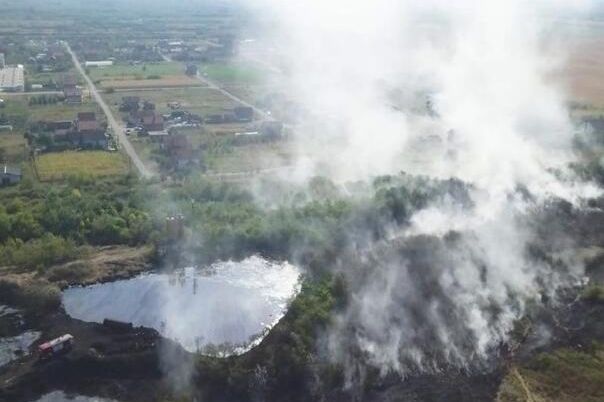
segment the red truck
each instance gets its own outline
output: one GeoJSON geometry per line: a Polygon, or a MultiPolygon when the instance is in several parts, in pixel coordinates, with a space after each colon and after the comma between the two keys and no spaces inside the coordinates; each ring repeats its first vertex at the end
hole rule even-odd
{"type": "Polygon", "coordinates": [[[48,359],[61,354],[69,352],[72,348],[74,343],[74,337],[69,334],[65,334],[65,335],[44,343],[38,346],[38,354],[40,359],[48,359]]]}

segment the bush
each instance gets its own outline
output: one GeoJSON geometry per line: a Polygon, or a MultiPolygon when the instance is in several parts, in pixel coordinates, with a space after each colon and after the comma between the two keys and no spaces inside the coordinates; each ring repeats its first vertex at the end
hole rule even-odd
{"type": "Polygon", "coordinates": [[[26,242],[19,240],[9,239],[4,245],[0,247],[0,258],[2,258],[3,264],[16,266],[23,269],[38,269],[55,264],[70,261],[80,256],[80,250],[73,242],[51,234],[46,234],[43,237],[26,242]]]}
{"type": "Polygon", "coordinates": [[[48,277],[48,281],[55,282],[64,281],[70,283],[76,282],[80,280],[86,276],[86,272],[87,266],[84,264],[79,262],[75,262],[65,265],[56,267],[50,270],[48,277]]]}

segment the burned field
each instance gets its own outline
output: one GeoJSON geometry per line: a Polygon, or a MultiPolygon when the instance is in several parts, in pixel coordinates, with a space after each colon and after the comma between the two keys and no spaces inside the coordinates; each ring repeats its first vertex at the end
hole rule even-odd
{"type": "Polygon", "coordinates": [[[127,4],[81,3],[66,15],[58,4],[6,7],[24,22],[1,16],[0,47],[10,64],[25,64],[26,82],[53,93],[6,95],[0,113],[6,132],[0,138],[4,161],[23,168],[23,175],[5,166],[0,206],[0,401],[28,402],[72,395],[122,402],[249,401],[595,401],[604,400],[604,218],[601,99],[598,83],[601,47],[599,22],[590,21],[580,36],[568,36],[570,59],[562,70],[540,48],[554,24],[532,16],[542,10],[519,1],[499,2],[496,8],[462,2],[468,9],[460,14],[443,3],[429,16],[411,0],[400,10],[390,1],[347,3],[344,15],[338,2],[308,0],[299,10],[277,0],[255,10],[208,5],[197,9],[187,2],[168,8],[161,1],[137,6],[135,0],[127,4]],[[560,69],[570,93],[560,94],[560,69]]]}
{"type": "MultiPolygon", "coordinates": [[[[464,244],[465,233],[450,233],[444,240],[433,236],[414,236],[384,237],[381,221],[396,222],[403,231],[409,228],[411,211],[420,211],[440,197],[451,197],[467,208],[472,208],[465,186],[454,182],[435,183],[422,188],[433,188],[426,194],[408,178],[382,181],[375,199],[366,204],[353,201],[344,210],[306,211],[304,221],[291,220],[286,225],[307,224],[310,217],[315,230],[331,232],[333,243],[315,243],[323,234],[310,232],[291,239],[290,248],[273,249],[277,242],[251,248],[268,255],[285,257],[294,252],[311,276],[283,318],[256,347],[241,355],[222,358],[190,353],[153,330],[113,322],[87,323],[71,318],[58,305],[43,315],[35,311],[24,316],[27,327],[41,332],[40,342],[68,333],[77,340],[71,353],[49,361],[38,361],[36,355],[22,357],[2,368],[0,398],[13,401],[29,401],[56,389],[76,394],[132,401],[169,401],[175,396],[220,401],[247,401],[261,396],[266,400],[348,400],[357,397],[367,400],[385,401],[402,397],[412,400],[462,401],[495,400],[508,401],[517,391],[506,375],[512,367],[518,367],[520,375],[527,375],[537,356],[546,356],[563,348],[587,354],[596,353],[604,337],[601,317],[604,312],[601,300],[588,295],[580,285],[563,288],[555,298],[549,298],[547,288],[523,311],[510,336],[488,349],[488,359],[478,357],[461,365],[443,353],[437,325],[444,325],[466,335],[451,339],[450,345],[465,349],[463,356],[475,356],[475,338],[462,319],[465,310],[449,298],[456,296],[454,288],[443,287],[443,258],[464,244]],[[384,305],[379,306],[385,319],[406,322],[420,332],[408,342],[421,348],[434,371],[418,366],[409,350],[401,349],[396,361],[406,365],[404,377],[393,372],[381,373],[357,339],[362,336],[377,342],[389,342],[380,334],[372,334],[356,305],[355,296],[367,292],[367,277],[384,273],[371,268],[391,261],[409,270],[391,271],[408,279],[389,277],[383,285],[396,286],[412,283],[418,294],[399,292],[394,293],[406,298],[406,309],[389,311],[384,305]],[[452,322],[434,320],[423,309],[438,301],[452,322]],[[357,239],[373,238],[371,252],[352,246],[357,239]],[[328,351],[329,337],[335,335],[339,341],[339,353],[328,351]],[[184,389],[175,389],[174,378],[187,384],[184,389]],[[325,267],[335,266],[331,274],[326,276],[325,267]],[[348,317],[341,325],[339,317],[348,317]],[[500,388],[505,376],[506,388],[500,388]]],[[[604,215],[598,207],[600,201],[592,200],[590,210],[578,209],[563,202],[552,203],[532,217],[537,235],[525,253],[533,265],[546,264],[561,274],[566,271],[564,259],[559,259],[561,240],[574,239],[571,249],[584,256],[592,286],[599,286],[602,274],[600,246],[604,240],[598,228],[604,223],[604,215]]],[[[555,398],[555,392],[572,393],[570,388],[546,388],[547,380],[528,377],[534,395],[555,398]]],[[[489,314],[495,324],[502,313],[495,304],[489,314]]],[[[326,183],[317,184],[317,198],[327,190],[326,183]]],[[[373,287],[383,282],[372,279],[373,287]]]]}

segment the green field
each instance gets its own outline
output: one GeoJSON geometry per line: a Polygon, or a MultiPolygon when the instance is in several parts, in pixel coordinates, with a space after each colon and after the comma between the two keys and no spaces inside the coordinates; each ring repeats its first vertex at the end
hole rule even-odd
{"type": "Polygon", "coordinates": [[[27,155],[27,143],[21,132],[2,132],[0,135],[0,150],[1,156],[6,163],[19,163],[26,159],[27,155]]]}
{"type": "Polygon", "coordinates": [[[21,95],[23,96],[8,96],[4,97],[6,107],[0,110],[0,114],[4,114],[16,129],[25,129],[27,124],[39,121],[74,120],[79,112],[97,112],[97,119],[103,119],[104,117],[100,108],[91,99],[85,99],[83,103],[79,105],[68,105],[58,102],[54,104],[38,105],[29,105],[29,100],[31,96],[21,95]]]}
{"type": "Polygon", "coordinates": [[[219,150],[210,149],[206,154],[206,163],[208,170],[214,173],[248,172],[265,169],[270,169],[282,167],[291,164],[292,159],[290,144],[283,142],[274,142],[276,143],[251,144],[244,146],[230,147],[225,149],[226,153],[219,150]]]}
{"type": "Polygon", "coordinates": [[[263,81],[266,75],[266,71],[252,66],[240,64],[228,63],[209,63],[207,64],[203,64],[200,68],[200,73],[212,80],[218,81],[222,83],[253,84],[257,84],[263,81]]]}
{"type": "Polygon", "coordinates": [[[105,93],[103,96],[114,112],[119,114],[119,107],[122,97],[131,96],[138,96],[142,100],[153,102],[156,106],[156,110],[160,113],[168,113],[172,110],[167,106],[167,102],[179,102],[181,105],[181,110],[185,110],[193,113],[203,115],[225,113],[233,110],[238,104],[238,103],[226,97],[219,92],[215,90],[205,87],[206,88],[189,88],[167,89],[150,91],[140,90],[119,91],[109,94],[105,93]]]}
{"type": "Polygon", "coordinates": [[[101,109],[92,101],[82,103],[81,105],[66,105],[59,103],[53,105],[29,106],[30,116],[30,122],[41,121],[66,120],[75,120],[79,112],[95,112],[98,120],[102,120],[104,116],[101,109]]]}
{"type": "Polygon", "coordinates": [[[60,85],[62,81],[65,74],[73,74],[81,85],[83,82],[80,76],[74,68],[72,68],[68,71],[64,72],[39,72],[33,71],[31,66],[29,64],[26,69],[25,79],[27,83],[32,84],[44,84],[50,82],[55,82],[60,85]]]}
{"type": "Polygon", "coordinates": [[[128,77],[143,78],[156,75],[161,76],[182,75],[184,72],[184,66],[178,63],[172,62],[157,62],[137,65],[119,64],[107,67],[88,67],[89,74],[92,80],[99,80],[128,77]]]}
{"type": "Polygon", "coordinates": [[[128,169],[128,162],[122,154],[102,151],[69,151],[65,152],[43,154],[36,158],[36,167],[40,181],[60,180],[72,175],[83,175],[97,177],[118,175],[126,173],[128,169]]]}

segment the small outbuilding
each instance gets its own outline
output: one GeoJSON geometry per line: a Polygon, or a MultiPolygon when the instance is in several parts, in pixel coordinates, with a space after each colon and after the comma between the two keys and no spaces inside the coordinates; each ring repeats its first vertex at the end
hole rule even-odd
{"type": "Polygon", "coordinates": [[[17,184],[21,181],[22,177],[21,168],[11,167],[5,164],[0,172],[1,179],[1,185],[4,186],[17,184]]]}

